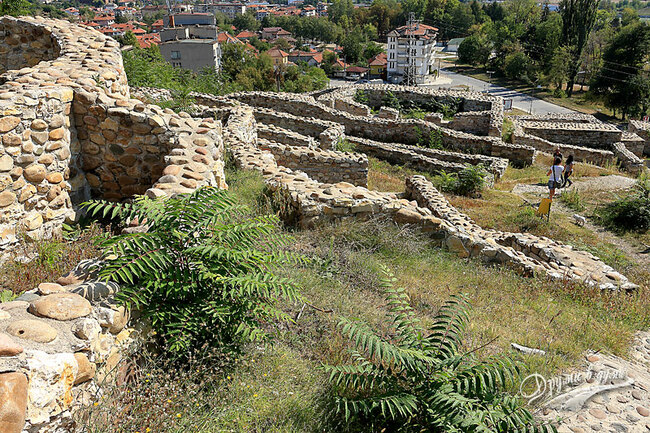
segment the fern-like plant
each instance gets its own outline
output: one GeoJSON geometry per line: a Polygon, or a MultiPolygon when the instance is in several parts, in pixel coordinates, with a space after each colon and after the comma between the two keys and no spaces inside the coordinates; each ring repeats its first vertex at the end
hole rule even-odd
{"type": "Polygon", "coordinates": [[[105,261],[100,272],[102,278],[120,283],[121,289],[117,298],[129,307],[137,309],[150,323],[168,349],[182,355],[207,345],[229,350],[247,341],[263,340],[270,336],[266,326],[270,321],[290,319],[280,308],[280,301],[294,302],[302,297],[294,283],[275,274],[278,266],[301,261],[299,257],[281,252],[288,239],[278,232],[278,219],[274,216],[251,216],[245,206],[238,205],[226,191],[205,187],[194,192],[166,199],[137,198],[131,203],[94,201],[83,204],[90,215],[125,221],[136,218],[148,227],[147,232],[127,234],[100,239],[105,261]]]}
{"type": "Polygon", "coordinates": [[[355,419],[364,425],[372,425],[373,431],[402,432],[479,432],[554,431],[553,426],[536,424],[530,412],[520,405],[517,399],[504,391],[506,385],[519,373],[516,364],[504,357],[493,358],[486,362],[477,361],[472,354],[460,352],[461,340],[468,318],[468,300],[463,296],[454,296],[440,308],[429,328],[425,329],[414,313],[404,289],[393,287],[394,277],[385,269],[386,276],[382,281],[391,318],[391,338],[383,338],[364,323],[343,318],[339,325],[343,334],[353,343],[355,349],[351,351],[352,364],[324,367],[337,392],[337,406],[348,422],[355,419]]]}

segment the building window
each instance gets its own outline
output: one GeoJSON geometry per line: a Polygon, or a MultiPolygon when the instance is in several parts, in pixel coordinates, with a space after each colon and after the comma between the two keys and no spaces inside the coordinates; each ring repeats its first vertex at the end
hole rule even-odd
{"type": "Polygon", "coordinates": [[[171,59],[180,59],[181,57],[180,51],[171,51],[171,59]]]}

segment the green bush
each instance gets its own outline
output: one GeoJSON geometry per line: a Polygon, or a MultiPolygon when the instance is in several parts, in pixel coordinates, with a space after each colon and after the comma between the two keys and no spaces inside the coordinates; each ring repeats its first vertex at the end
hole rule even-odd
{"type": "Polygon", "coordinates": [[[101,278],[118,282],[122,286],[117,298],[128,307],[137,309],[157,333],[166,349],[182,356],[207,345],[224,350],[235,349],[245,342],[269,339],[269,324],[275,320],[288,321],[289,317],[281,309],[280,301],[294,302],[302,297],[292,281],[280,277],[274,272],[280,266],[302,260],[298,257],[283,253],[281,248],[288,240],[277,232],[278,221],[276,216],[249,216],[247,208],[234,202],[227,191],[207,187],[174,198],[154,200],[142,197],[125,204],[97,201],[84,204],[90,215],[126,221],[136,218],[149,226],[148,231],[100,239],[104,261],[100,274],[101,278]]]}
{"type": "Polygon", "coordinates": [[[400,101],[391,91],[387,91],[384,95],[382,102],[383,106],[384,106],[396,109],[396,110],[401,111],[402,107],[400,101]]]}
{"type": "Polygon", "coordinates": [[[557,88],[553,90],[553,96],[557,98],[563,98],[561,99],[567,98],[567,94],[566,93],[563,89],[559,88],[557,88]]]}
{"type": "Polygon", "coordinates": [[[605,226],[616,231],[633,231],[644,233],[650,229],[650,181],[646,178],[641,178],[635,186],[633,191],[627,196],[619,198],[614,201],[596,209],[596,215],[605,226]]]}
{"type": "Polygon", "coordinates": [[[357,90],[355,93],[354,97],[354,101],[363,104],[368,105],[369,103],[369,99],[365,91],[363,90],[357,90]]]}
{"type": "Polygon", "coordinates": [[[428,329],[424,328],[412,309],[404,289],[391,287],[396,278],[386,271],[386,275],[381,284],[385,291],[390,317],[389,339],[380,335],[363,322],[342,318],[339,324],[341,331],[354,347],[350,353],[351,364],[324,367],[336,391],[338,412],[344,414],[347,421],[357,421],[374,427],[372,431],[422,432],[427,431],[458,432],[553,431],[552,426],[535,424],[533,416],[515,398],[503,391],[519,375],[518,366],[506,357],[494,357],[484,361],[477,361],[471,351],[461,352],[462,339],[468,320],[468,303],[465,296],[454,296],[441,306],[428,329]]]}
{"type": "Polygon", "coordinates": [[[487,174],[482,164],[477,165],[469,165],[457,173],[450,173],[442,172],[433,178],[433,182],[436,187],[442,191],[458,195],[469,196],[474,196],[479,195],[482,190],[485,186],[487,174]]]}
{"type": "Polygon", "coordinates": [[[337,142],[336,147],[337,152],[338,151],[345,152],[354,152],[356,148],[355,144],[346,139],[341,139],[337,142]]]}

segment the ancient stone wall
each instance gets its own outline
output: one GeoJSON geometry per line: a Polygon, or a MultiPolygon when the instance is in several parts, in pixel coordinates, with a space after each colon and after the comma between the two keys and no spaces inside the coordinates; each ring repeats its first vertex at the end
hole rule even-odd
{"type": "Polygon", "coordinates": [[[572,280],[605,290],[634,290],[638,287],[622,275],[590,253],[576,250],[570,246],[560,244],[548,238],[524,233],[510,233],[483,229],[475,224],[471,219],[457,210],[422,176],[413,176],[407,179],[406,188],[407,197],[414,199],[421,206],[430,209],[433,215],[450,224],[440,226],[446,229],[445,243],[449,249],[462,257],[476,256],[487,262],[494,262],[510,267],[523,274],[538,273],[557,280],[572,280]]]}
{"type": "Polygon", "coordinates": [[[573,155],[576,162],[590,163],[602,166],[615,162],[616,158],[613,152],[608,150],[602,150],[556,143],[528,134],[520,134],[515,132],[512,139],[519,144],[533,147],[539,151],[552,154],[557,147],[563,155],[573,155]]]}
{"type": "Polygon", "coordinates": [[[258,129],[258,147],[263,150],[268,150],[275,158],[277,165],[289,168],[295,172],[300,171],[305,173],[311,178],[319,182],[335,184],[341,182],[346,182],[356,186],[367,186],[368,176],[368,159],[366,155],[354,153],[308,148],[301,146],[292,146],[262,139],[258,129]]]}
{"type": "Polygon", "coordinates": [[[227,96],[254,107],[270,108],[278,111],[287,112],[295,116],[304,116],[321,119],[340,124],[344,126],[346,135],[360,137],[378,141],[400,143],[414,145],[424,137],[440,133],[443,146],[448,149],[471,153],[476,153],[508,158],[516,164],[523,165],[531,164],[534,159],[535,149],[528,146],[514,145],[502,142],[499,138],[479,136],[442,127],[426,121],[413,119],[380,119],[372,117],[355,116],[326,106],[307,96],[264,92],[242,92],[227,96]]]}
{"type": "Polygon", "coordinates": [[[332,108],[352,114],[358,116],[370,116],[370,108],[366,105],[357,102],[349,98],[337,98],[333,99],[333,103],[332,108]]]}
{"type": "Polygon", "coordinates": [[[459,172],[469,165],[483,164],[488,173],[492,175],[492,180],[497,180],[503,175],[508,164],[507,159],[489,157],[481,155],[473,155],[423,148],[395,143],[384,143],[356,137],[347,137],[349,142],[355,145],[355,150],[359,151],[394,164],[403,165],[422,171],[438,174],[442,171],[449,173],[459,172]]]}
{"type": "Polygon", "coordinates": [[[392,85],[368,85],[345,86],[339,87],[318,97],[318,101],[328,106],[357,115],[368,115],[360,108],[347,108],[346,104],[366,106],[353,101],[357,91],[362,91],[368,101],[368,106],[378,109],[385,105],[386,99],[390,92],[403,106],[410,106],[414,104],[421,106],[429,105],[433,101],[450,106],[459,106],[461,114],[466,114],[467,118],[461,115],[453,128],[474,134],[500,137],[503,119],[503,100],[499,97],[477,92],[465,92],[392,85]],[[340,104],[341,109],[335,104],[340,104]]]}
{"type": "Polygon", "coordinates": [[[399,224],[409,224],[417,227],[461,257],[476,256],[488,262],[508,266],[525,275],[542,274],[558,280],[573,280],[604,289],[634,290],[636,286],[590,253],[575,251],[572,247],[559,244],[549,239],[526,234],[506,233],[483,229],[450,205],[423,176],[413,176],[407,180],[406,199],[397,194],[372,191],[346,182],[322,183],[303,173],[279,166],[272,152],[263,149],[265,143],[258,143],[254,116],[252,108],[243,106],[233,110],[224,129],[224,140],[232,152],[236,165],[242,169],[252,169],[261,172],[269,189],[286,200],[282,217],[288,222],[308,228],[319,222],[350,218],[382,217],[390,219],[399,224]]]}
{"type": "MultiPolygon", "coordinates": [[[[219,134],[220,125],[206,123],[207,127],[182,130],[180,126],[186,123],[178,114],[131,100],[118,43],[96,31],[71,24],[67,21],[25,17],[20,19],[3,17],[0,23],[6,30],[0,44],[4,48],[5,72],[1,75],[0,98],[0,140],[0,251],[5,250],[17,241],[20,231],[31,238],[48,237],[60,230],[63,220],[75,218],[75,204],[92,196],[119,199],[145,192],[161,175],[170,157],[189,152],[187,160],[196,169],[209,174],[196,182],[225,186],[221,156],[223,148],[219,134]],[[181,137],[197,134],[207,137],[209,144],[202,149],[181,137]],[[26,50],[23,64],[17,60],[19,49],[6,51],[9,46],[26,50]],[[42,49],[40,57],[34,54],[37,48],[42,49]],[[19,70],[8,69],[19,65],[19,70]]],[[[180,192],[184,187],[179,183],[177,188],[167,188],[167,193],[180,192]]],[[[182,180],[191,185],[195,182],[182,180]]]]}
{"type": "Polygon", "coordinates": [[[636,134],[644,140],[644,155],[650,155],[650,122],[646,122],[635,120],[630,120],[628,127],[628,131],[636,134]]]}
{"type": "Polygon", "coordinates": [[[446,124],[445,126],[452,129],[467,132],[478,135],[493,135],[490,134],[492,123],[491,111],[472,111],[470,112],[463,112],[455,114],[453,120],[446,124]]]}
{"type": "Polygon", "coordinates": [[[553,142],[577,146],[609,150],[614,143],[622,141],[622,131],[617,128],[613,125],[604,123],[583,123],[527,121],[519,122],[524,133],[533,135],[547,140],[553,142]]]}
{"type": "Polygon", "coordinates": [[[614,144],[613,147],[614,153],[620,163],[625,170],[634,175],[638,174],[642,171],[643,167],[643,161],[626,147],[625,143],[620,142],[614,144]]]}
{"type": "Polygon", "coordinates": [[[3,433],[26,433],[76,431],[72,411],[93,401],[98,395],[98,384],[116,380],[122,374],[120,362],[124,350],[131,342],[130,335],[133,330],[126,328],[128,314],[123,307],[116,304],[113,296],[119,288],[116,284],[97,281],[95,267],[97,261],[83,261],[69,275],[59,278],[58,283],[43,283],[10,302],[0,303],[0,400],[0,427],[3,433]]]}
{"type": "Polygon", "coordinates": [[[52,60],[58,57],[60,52],[60,46],[51,30],[35,24],[22,22],[15,20],[3,20],[0,24],[0,34],[6,35],[0,43],[0,74],[10,70],[33,67],[41,61],[52,60]]]}
{"type": "Polygon", "coordinates": [[[603,165],[617,161],[626,169],[633,173],[637,173],[641,170],[639,157],[643,154],[645,144],[642,138],[632,131],[620,131],[616,126],[602,122],[590,115],[575,113],[568,114],[549,114],[541,116],[513,116],[513,142],[531,146],[542,152],[552,153],[555,148],[560,148],[564,155],[573,155],[577,161],[603,165]]]}

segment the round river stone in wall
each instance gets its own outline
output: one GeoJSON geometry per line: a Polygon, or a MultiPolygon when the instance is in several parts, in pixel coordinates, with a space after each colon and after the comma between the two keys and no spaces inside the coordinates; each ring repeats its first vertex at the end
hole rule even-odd
{"type": "Polygon", "coordinates": [[[3,333],[0,333],[0,357],[7,356],[13,356],[17,355],[23,351],[23,347],[19,344],[13,341],[9,335],[3,333]]]}
{"type": "Polygon", "coordinates": [[[6,332],[11,335],[24,339],[42,343],[47,343],[53,341],[57,335],[57,331],[51,326],[43,321],[27,319],[25,320],[19,320],[12,323],[7,327],[6,332]]]}
{"type": "Polygon", "coordinates": [[[34,314],[58,320],[70,320],[85,316],[91,313],[92,309],[90,302],[84,298],[74,293],[55,293],[40,298],[34,301],[30,304],[29,311],[34,314]]]}

